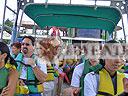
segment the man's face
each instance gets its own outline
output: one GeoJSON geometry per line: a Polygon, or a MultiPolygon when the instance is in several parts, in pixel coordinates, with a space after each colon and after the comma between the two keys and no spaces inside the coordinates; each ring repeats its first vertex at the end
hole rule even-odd
{"type": "Polygon", "coordinates": [[[31,40],[29,38],[25,38],[22,42],[21,45],[21,49],[24,54],[29,54],[34,52],[34,46],[32,44],[31,40]]]}
{"type": "Polygon", "coordinates": [[[106,58],[107,64],[104,66],[108,67],[106,68],[111,71],[112,72],[113,72],[120,69],[122,65],[123,67],[124,63],[124,58],[125,60],[123,53],[122,55],[123,49],[122,47],[118,45],[117,47],[115,47],[115,46],[111,49],[113,53],[111,54],[111,58],[110,56],[107,60],[106,58]],[[113,49],[117,48],[118,47],[119,50],[118,50],[114,52],[114,50],[113,49]]]}
{"type": "Polygon", "coordinates": [[[123,64],[123,60],[121,58],[120,60],[120,56],[118,59],[107,59],[107,63],[108,62],[105,66],[112,72],[119,70],[123,64]]]}

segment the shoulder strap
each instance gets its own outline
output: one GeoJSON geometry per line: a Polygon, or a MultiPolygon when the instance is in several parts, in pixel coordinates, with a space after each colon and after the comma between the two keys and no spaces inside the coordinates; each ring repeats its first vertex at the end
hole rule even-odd
{"type": "Polygon", "coordinates": [[[80,79],[80,85],[81,89],[80,92],[80,96],[84,96],[84,79],[85,75],[89,72],[89,66],[90,68],[89,60],[85,60],[84,63],[84,69],[82,75],[80,79]]]}
{"type": "Polygon", "coordinates": [[[84,65],[84,69],[82,75],[82,76],[87,74],[89,72],[90,64],[89,60],[85,60],[84,65]]]}
{"type": "Polygon", "coordinates": [[[92,71],[96,73],[97,73],[104,67],[100,64],[98,64],[94,66],[91,66],[89,71],[92,72],[92,71]]]}
{"type": "Polygon", "coordinates": [[[98,91],[98,95],[108,96],[112,96],[114,95],[104,92],[102,92],[98,91]]]}
{"type": "MultiPolygon", "coordinates": [[[[34,81],[36,85],[37,81],[38,83],[39,81],[36,77],[31,67],[29,66],[27,66],[27,80],[30,81],[34,81]]],[[[32,58],[35,60],[36,66],[38,62],[37,63],[37,59],[35,59],[35,55],[32,55],[32,58]]]]}

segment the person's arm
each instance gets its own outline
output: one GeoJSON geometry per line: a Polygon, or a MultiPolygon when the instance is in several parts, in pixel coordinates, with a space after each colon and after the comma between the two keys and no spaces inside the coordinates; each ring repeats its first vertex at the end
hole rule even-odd
{"type": "Polygon", "coordinates": [[[71,81],[71,86],[79,88],[80,86],[80,79],[82,75],[83,70],[84,68],[83,69],[84,65],[85,64],[78,64],[80,65],[76,66],[73,72],[72,78],[71,81]]]}
{"type": "Polygon", "coordinates": [[[66,59],[64,57],[62,69],[66,66],[66,59]]]}
{"type": "Polygon", "coordinates": [[[2,96],[14,96],[16,90],[16,86],[18,79],[18,72],[14,69],[10,68],[9,71],[8,83],[6,87],[4,88],[3,89],[1,95],[2,96]]]}
{"type": "Polygon", "coordinates": [[[124,91],[124,92],[117,96],[128,96],[128,78],[123,78],[124,91]]]}
{"type": "Polygon", "coordinates": [[[74,87],[70,87],[65,89],[64,88],[63,95],[64,96],[78,96],[76,95],[80,92],[80,88],[74,87]]]}
{"type": "Polygon", "coordinates": [[[97,78],[95,73],[94,72],[90,72],[92,73],[88,73],[85,77],[84,82],[84,96],[96,96],[97,94],[97,78]]]}
{"type": "Polygon", "coordinates": [[[63,96],[77,96],[79,94],[80,90],[80,77],[82,76],[83,68],[84,64],[79,64],[81,65],[76,66],[73,72],[71,83],[71,87],[64,89],[64,91],[63,94],[64,92],[63,96]]]}
{"type": "Polygon", "coordinates": [[[46,78],[47,78],[47,74],[42,71],[38,66],[35,66],[33,69],[34,72],[36,77],[41,83],[45,82],[46,78]]]}
{"type": "Polygon", "coordinates": [[[31,57],[28,61],[28,66],[29,64],[32,68],[36,77],[41,83],[45,82],[45,81],[47,77],[47,69],[46,64],[42,64],[40,60],[40,63],[39,60],[38,62],[39,58],[37,58],[37,63],[39,64],[36,64],[36,63],[31,57]]]}

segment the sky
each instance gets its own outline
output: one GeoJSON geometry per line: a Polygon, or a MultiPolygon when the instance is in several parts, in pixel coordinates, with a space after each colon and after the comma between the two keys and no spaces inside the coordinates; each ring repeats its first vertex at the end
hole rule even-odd
{"type": "MultiPolygon", "coordinates": [[[[72,4],[84,4],[89,5],[93,5],[96,3],[93,1],[79,0],[72,0],[72,4]]],[[[4,7],[5,0],[0,0],[0,8],[1,6],[0,15],[1,13],[0,18],[0,24],[2,24],[3,17],[4,7]]],[[[10,10],[6,9],[5,21],[8,17],[10,20],[14,20],[15,17],[14,12],[13,14],[10,10]]],[[[16,10],[16,6],[17,0],[7,0],[7,5],[14,10],[16,10]]],[[[123,18],[124,24],[124,25],[127,37],[128,39],[128,24],[127,20],[128,22],[127,17],[126,15],[123,15],[124,19],[123,18]]],[[[48,0],[50,4],[51,3],[57,3],[55,2],[59,3],[64,4],[62,3],[69,4],[70,2],[70,0],[48,0]]],[[[104,2],[104,1],[97,1],[97,5],[101,5],[104,4],[107,6],[111,4],[110,3],[109,1],[105,1],[105,4],[104,2]]],[[[121,38],[123,38],[123,31],[122,30],[117,32],[119,40],[121,38]]],[[[35,0],[35,3],[43,3],[46,1],[44,0],[35,0]]],[[[31,21],[28,17],[24,15],[23,20],[26,21],[31,21]]],[[[122,22],[120,21],[118,25],[122,27],[122,22]]],[[[21,10],[20,13],[21,15],[21,10]]]]}

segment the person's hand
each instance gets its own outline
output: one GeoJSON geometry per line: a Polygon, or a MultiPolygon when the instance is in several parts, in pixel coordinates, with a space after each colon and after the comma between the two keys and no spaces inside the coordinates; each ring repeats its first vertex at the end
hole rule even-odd
{"type": "Polygon", "coordinates": [[[1,94],[0,95],[1,96],[13,96],[12,92],[13,94],[13,92],[12,88],[9,86],[5,87],[4,87],[1,94]]]}
{"type": "Polygon", "coordinates": [[[124,91],[124,92],[128,93],[128,78],[123,78],[124,91]]]}
{"type": "Polygon", "coordinates": [[[65,96],[78,96],[76,95],[80,92],[80,88],[73,88],[72,87],[64,89],[64,93],[63,91],[64,95],[65,96]]]}
{"type": "Polygon", "coordinates": [[[24,84],[23,80],[19,79],[18,82],[19,85],[21,86],[25,86],[25,82],[24,84]]]}
{"type": "Polygon", "coordinates": [[[27,65],[33,66],[35,64],[35,60],[32,58],[27,58],[27,65]]]}
{"type": "Polygon", "coordinates": [[[9,92],[10,88],[9,87],[5,87],[5,89],[4,87],[0,96],[9,96],[9,92]]]}
{"type": "Polygon", "coordinates": [[[76,95],[80,92],[80,88],[72,88],[73,92],[73,95],[70,96],[78,96],[76,95]]]}

